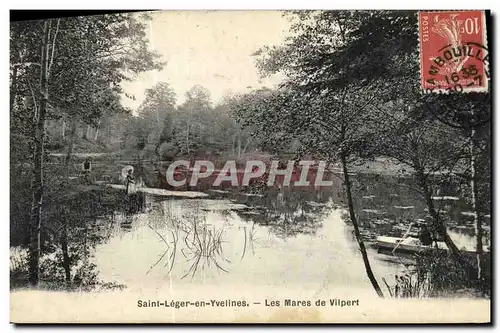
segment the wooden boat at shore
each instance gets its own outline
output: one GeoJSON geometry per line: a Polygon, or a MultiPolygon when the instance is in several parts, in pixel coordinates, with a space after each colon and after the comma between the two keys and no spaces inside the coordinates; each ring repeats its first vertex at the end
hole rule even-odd
{"type": "Polygon", "coordinates": [[[376,239],[376,244],[379,251],[400,252],[420,253],[434,249],[441,250],[446,251],[449,250],[445,243],[440,241],[436,242],[431,245],[423,245],[418,238],[412,237],[402,238],[398,237],[382,236],[378,236],[376,239]]]}
{"type": "MultiPolygon", "coordinates": [[[[430,250],[448,251],[448,248],[444,241],[433,242],[432,245],[423,245],[418,238],[414,237],[409,237],[405,238],[385,236],[377,236],[375,243],[375,247],[378,248],[378,252],[399,253],[403,253],[414,254],[423,253],[430,250]]],[[[474,254],[476,253],[475,249],[469,248],[462,248],[460,252],[467,254],[474,254]]],[[[486,245],[483,250],[487,254],[490,250],[486,245]]]]}

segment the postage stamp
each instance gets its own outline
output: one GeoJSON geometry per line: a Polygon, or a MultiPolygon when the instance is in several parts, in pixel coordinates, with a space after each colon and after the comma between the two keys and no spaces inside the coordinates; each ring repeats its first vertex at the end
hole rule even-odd
{"type": "Polygon", "coordinates": [[[424,93],[443,93],[456,92],[460,93],[471,92],[488,92],[488,87],[489,70],[488,66],[489,60],[486,35],[485,11],[451,11],[429,12],[420,11],[418,15],[420,46],[421,87],[424,93]]]}

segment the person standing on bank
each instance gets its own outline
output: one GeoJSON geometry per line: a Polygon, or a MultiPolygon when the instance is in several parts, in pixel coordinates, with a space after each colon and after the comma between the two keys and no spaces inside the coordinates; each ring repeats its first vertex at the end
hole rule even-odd
{"type": "Polygon", "coordinates": [[[136,193],[135,182],[136,184],[135,178],[133,174],[133,170],[131,169],[129,169],[126,178],[126,194],[129,195],[134,194],[136,193]]]}
{"type": "Polygon", "coordinates": [[[82,171],[84,179],[89,183],[91,182],[90,179],[91,174],[92,164],[89,157],[88,156],[82,164],[82,171]]]}
{"type": "Polygon", "coordinates": [[[423,224],[421,225],[420,226],[419,235],[419,239],[422,245],[427,246],[433,245],[432,244],[433,240],[432,235],[429,230],[427,226],[428,225],[423,224]]]}

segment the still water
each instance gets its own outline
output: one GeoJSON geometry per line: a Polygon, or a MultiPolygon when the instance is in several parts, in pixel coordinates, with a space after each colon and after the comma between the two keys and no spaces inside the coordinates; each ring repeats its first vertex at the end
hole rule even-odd
{"type": "MultiPolygon", "coordinates": [[[[167,283],[182,284],[200,284],[226,286],[245,284],[249,286],[274,286],[293,285],[321,289],[323,285],[350,286],[358,288],[372,288],[365,274],[361,257],[352,238],[352,232],[342,219],[342,211],[326,205],[324,215],[318,223],[317,229],[309,233],[300,233],[289,237],[279,235],[269,226],[263,226],[250,221],[241,215],[253,215],[249,212],[242,213],[244,206],[227,200],[204,200],[192,199],[154,202],[151,212],[130,217],[118,216],[110,241],[96,249],[95,259],[103,280],[121,283],[132,289],[161,288],[167,283]]],[[[371,255],[374,272],[379,277],[392,275],[405,266],[389,262],[372,250],[371,255]]],[[[301,211],[292,213],[299,217],[307,212],[301,211]]],[[[288,228],[285,221],[282,229],[288,228]]]]}
{"type": "MultiPolygon", "coordinates": [[[[337,182],[329,191],[308,190],[296,191],[268,190],[264,194],[237,193],[220,190],[204,190],[211,196],[207,199],[176,199],[147,195],[146,199],[148,208],[147,212],[133,215],[116,214],[111,225],[102,228],[109,236],[107,242],[96,247],[94,259],[102,280],[126,285],[129,290],[152,290],[174,285],[181,286],[208,285],[216,287],[246,286],[253,287],[291,287],[320,290],[326,286],[372,290],[351,227],[347,221],[341,183],[337,182]]],[[[402,236],[410,222],[427,216],[425,203],[411,191],[387,178],[381,181],[370,176],[358,176],[354,189],[356,211],[368,249],[372,268],[381,286],[383,276],[390,284],[395,274],[404,271],[412,263],[396,257],[378,253],[369,243],[377,235],[402,236]]],[[[450,235],[459,248],[474,249],[474,233],[468,205],[454,196],[438,202],[439,212],[448,218],[450,235]]],[[[485,240],[488,245],[488,233],[485,240]]]]}

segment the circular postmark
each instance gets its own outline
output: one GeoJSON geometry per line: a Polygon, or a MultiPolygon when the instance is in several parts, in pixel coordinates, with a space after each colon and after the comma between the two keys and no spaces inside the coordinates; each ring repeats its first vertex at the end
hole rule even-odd
{"type": "Polygon", "coordinates": [[[488,47],[474,42],[467,42],[460,45],[455,45],[449,44],[444,46],[437,50],[427,68],[421,69],[425,72],[423,86],[424,93],[440,93],[444,94],[474,92],[484,93],[488,92],[488,80],[490,80],[488,47]]]}
{"type": "Polygon", "coordinates": [[[424,101],[426,109],[435,117],[441,121],[455,127],[468,128],[483,126],[490,121],[491,113],[491,95],[488,88],[488,82],[490,78],[488,49],[480,43],[468,42],[460,46],[446,45],[439,49],[429,65],[427,71],[426,85],[424,93],[428,96],[424,101]]]}
{"type": "Polygon", "coordinates": [[[487,44],[487,28],[485,11],[477,10],[460,10],[458,11],[422,11],[418,13],[421,82],[421,90],[423,94],[424,107],[436,117],[450,125],[462,128],[467,128],[485,125],[490,121],[491,107],[491,96],[489,88],[490,73],[489,68],[489,54],[487,44]]]}

